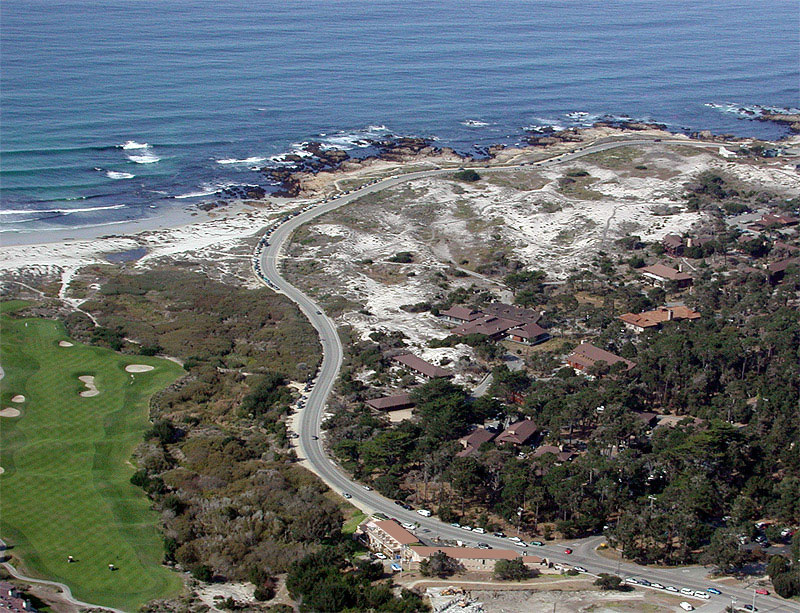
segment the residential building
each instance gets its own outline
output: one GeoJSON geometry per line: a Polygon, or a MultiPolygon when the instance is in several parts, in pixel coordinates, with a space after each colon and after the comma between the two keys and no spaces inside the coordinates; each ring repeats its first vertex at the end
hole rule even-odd
{"type": "Polygon", "coordinates": [[[676,234],[666,234],[662,240],[662,245],[666,254],[673,257],[678,257],[683,255],[685,247],[682,237],[676,234]]]}
{"type": "Polygon", "coordinates": [[[589,369],[599,362],[604,362],[610,366],[620,362],[626,364],[626,370],[631,370],[635,365],[635,363],[602,349],[588,343],[581,343],[566,359],[568,365],[577,370],[584,371],[589,369]]]}
{"type": "Polygon", "coordinates": [[[452,372],[432,364],[410,353],[396,356],[391,359],[405,366],[423,377],[431,379],[436,378],[446,378],[454,376],[452,372]]]}
{"type": "Polygon", "coordinates": [[[456,561],[469,571],[494,571],[494,566],[498,560],[507,560],[522,559],[525,564],[532,568],[547,566],[547,560],[538,556],[521,556],[517,551],[502,549],[485,549],[466,547],[437,547],[415,546],[410,548],[412,552],[411,557],[412,565],[418,566],[419,563],[440,551],[456,561]]]}
{"type": "Polygon", "coordinates": [[[508,340],[528,345],[537,345],[550,339],[550,334],[544,329],[536,323],[528,323],[524,325],[508,330],[508,340]]]}
{"type": "Polygon", "coordinates": [[[17,589],[11,583],[5,582],[0,582],[0,611],[4,613],[35,613],[37,610],[25,596],[25,594],[17,589]]]}
{"type": "Polygon", "coordinates": [[[657,309],[636,314],[632,313],[625,313],[617,318],[622,320],[628,329],[638,333],[648,329],[661,329],[663,322],[683,320],[685,319],[692,320],[700,318],[700,314],[685,306],[681,305],[675,306],[664,306],[657,309]]]}
{"type": "Polygon", "coordinates": [[[395,395],[377,398],[365,401],[367,405],[376,410],[387,411],[401,410],[409,408],[413,408],[415,404],[411,397],[411,395],[407,393],[401,393],[395,395]]]}
{"type": "Polygon", "coordinates": [[[688,274],[660,263],[644,267],[640,271],[643,276],[650,280],[653,285],[664,287],[672,281],[680,288],[690,287],[693,283],[692,277],[688,274]]]}
{"type": "Polygon", "coordinates": [[[753,226],[762,229],[771,229],[791,226],[799,223],[800,219],[787,214],[779,213],[775,214],[771,213],[766,213],[759,219],[754,222],[753,226]]]}
{"type": "Polygon", "coordinates": [[[376,520],[372,519],[359,526],[360,536],[370,550],[382,553],[394,559],[410,560],[412,555],[409,546],[413,544],[419,543],[419,539],[403,527],[395,520],[376,520]]]}
{"type": "Polygon", "coordinates": [[[459,306],[453,306],[448,309],[440,312],[439,317],[445,321],[452,323],[460,324],[468,322],[481,317],[482,313],[479,311],[465,307],[459,306]]]}
{"type": "Polygon", "coordinates": [[[455,455],[458,457],[467,457],[476,453],[482,444],[492,441],[496,437],[495,433],[489,431],[484,428],[478,428],[469,434],[459,439],[463,449],[455,455]]]}
{"type": "Polygon", "coordinates": [[[507,427],[496,439],[497,444],[523,445],[529,442],[538,432],[538,428],[533,420],[525,419],[516,422],[507,427]]]}
{"type": "Polygon", "coordinates": [[[792,257],[769,264],[767,267],[770,283],[774,284],[780,282],[784,277],[786,272],[791,266],[800,267],[800,257],[792,257]]]}

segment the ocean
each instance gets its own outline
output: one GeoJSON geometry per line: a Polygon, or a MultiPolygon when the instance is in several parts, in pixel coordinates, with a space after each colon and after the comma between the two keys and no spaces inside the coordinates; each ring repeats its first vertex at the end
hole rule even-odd
{"type": "Polygon", "coordinates": [[[212,199],[225,185],[270,185],[256,168],[281,164],[281,156],[313,140],[359,152],[367,139],[392,134],[426,136],[467,153],[494,143],[514,144],[524,139],[526,127],[587,125],[605,115],[660,122],[677,131],[701,130],[762,138],[779,138],[787,132],[782,126],[750,120],[749,109],[800,107],[800,42],[797,1],[583,1],[453,0],[423,1],[367,0],[250,1],[150,0],[18,0],[0,3],[0,239],[21,233],[42,237],[47,230],[121,223],[212,199]]]}

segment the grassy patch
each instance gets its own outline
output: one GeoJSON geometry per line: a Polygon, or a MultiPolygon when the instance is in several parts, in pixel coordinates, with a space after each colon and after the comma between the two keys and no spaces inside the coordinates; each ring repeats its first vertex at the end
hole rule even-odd
{"type": "Polygon", "coordinates": [[[584,157],[585,161],[600,167],[610,169],[631,169],[634,165],[634,161],[641,156],[641,151],[633,147],[619,147],[592,154],[584,157]]]}
{"type": "Polygon", "coordinates": [[[342,528],[342,533],[350,535],[354,533],[360,524],[364,522],[367,518],[367,515],[362,512],[357,512],[356,514],[345,522],[342,528]]]}
{"type": "Polygon", "coordinates": [[[575,174],[575,176],[566,175],[558,181],[558,191],[567,196],[583,200],[599,200],[604,197],[602,193],[592,190],[589,186],[599,180],[591,175],[579,175],[575,174]]]}
{"type": "Polygon", "coordinates": [[[177,364],[159,358],[124,356],[103,348],[80,345],[60,348],[59,343],[68,339],[60,323],[42,319],[13,319],[7,315],[16,305],[4,302],[0,354],[5,373],[1,406],[15,406],[23,412],[19,418],[2,418],[0,465],[7,471],[1,476],[0,525],[3,537],[14,545],[11,554],[32,574],[69,584],[77,598],[131,610],[153,598],[173,596],[181,590],[181,578],[161,565],[163,546],[146,494],[128,482],[135,469],[128,461],[148,426],[148,398],[177,378],[183,372],[177,364]],[[85,388],[77,376],[92,374],[100,393],[93,397],[80,397],[78,392],[85,388]],[[136,363],[154,366],[151,372],[130,375],[124,366],[136,363]],[[25,403],[10,404],[11,396],[24,394],[25,403]],[[67,555],[75,556],[76,563],[67,564],[67,555]],[[107,567],[111,562],[119,569],[113,572],[107,567]]]}

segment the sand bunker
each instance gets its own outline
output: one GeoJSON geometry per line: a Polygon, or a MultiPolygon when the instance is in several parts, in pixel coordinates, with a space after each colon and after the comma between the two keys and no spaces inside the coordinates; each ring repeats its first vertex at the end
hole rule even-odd
{"type": "Polygon", "coordinates": [[[154,367],[149,365],[136,364],[132,364],[125,367],[125,370],[130,373],[141,373],[150,371],[154,369],[154,367]]]}
{"type": "Polygon", "coordinates": [[[21,403],[25,402],[25,398],[24,395],[18,394],[11,398],[11,402],[17,403],[21,403]]]}
{"type": "Polygon", "coordinates": [[[11,418],[17,417],[22,413],[18,409],[9,407],[0,411],[0,417],[4,417],[11,418]]]}
{"type": "Polygon", "coordinates": [[[95,384],[95,377],[87,375],[85,376],[78,376],[79,380],[86,386],[87,390],[80,392],[80,397],[92,397],[98,395],[99,391],[95,384]]]}
{"type": "Polygon", "coordinates": [[[4,471],[5,473],[4,468],[0,467],[0,475],[4,473],[4,471]]]}
{"type": "Polygon", "coordinates": [[[71,347],[74,345],[71,342],[62,340],[62,341],[59,342],[59,346],[62,347],[71,347]]]}

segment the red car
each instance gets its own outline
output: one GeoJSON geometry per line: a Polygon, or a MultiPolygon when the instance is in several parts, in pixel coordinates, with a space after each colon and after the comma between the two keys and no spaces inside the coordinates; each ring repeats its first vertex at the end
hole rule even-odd
{"type": "Polygon", "coordinates": [[[570,548],[566,548],[564,552],[566,554],[572,554],[573,552],[574,551],[570,548]]]}
{"type": "Polygon", "coordinates": [[[767,590],[763,588],[759,588],[755,590],[755,593],[761,595],[769,595],[770,592],[767,590]]]}

